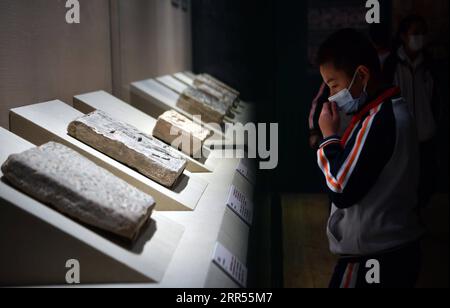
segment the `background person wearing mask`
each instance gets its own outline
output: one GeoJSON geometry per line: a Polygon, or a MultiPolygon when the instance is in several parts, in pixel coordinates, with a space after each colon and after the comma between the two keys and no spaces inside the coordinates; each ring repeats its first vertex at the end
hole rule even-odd
{"type": "Polygon", "coordinates": [[[431,59],[425,51],[428,29],[426,21],[422,17],[415,15],[411,15],[400,22],[397,38],[397,47],[385,63],[383,73],[387,83],[392,83],[400,87],[403,96],[408,103],[416,124],[420,145],[420,170],[419,207],[424,207],[428,204],[435,189],[437,168],[436,147],[434,139],[437,131],[437,122],[439,106],[439,100],[436,89],[436,84],[431,59]]]}

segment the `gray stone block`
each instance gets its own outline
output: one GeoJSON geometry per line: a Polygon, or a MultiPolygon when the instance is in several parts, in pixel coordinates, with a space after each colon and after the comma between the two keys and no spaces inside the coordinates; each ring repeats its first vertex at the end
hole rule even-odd
{"type": "Polygon", "coordinates": [[[105,170],[78,153],[67,147],[58,143],[50,142],[39,147],[31,149],[19,154],[11,155],[3,165],[1,169],[8,182],[30,196],[52,207],[60,212],[81,222],[132,240],[138,236],[140,230],[147,222],[155,205],[154,199],[105,170]]]}
{"type": "Polygon", "coordinates": [[[193,121],[173,110],[170,110],[161,115],[158,119],[153,131],[153,136],[169,144],[178,148],[186,154],[191,156],[195,156],[199,154],[203,146],[204,141],[211,136],[212,132],[204,128],[199,124],[193,121]],[[180,144],[172,144],[176,141],[180,144]]]}
{"type": "Polygon", "coordinates": [[[85,143],[99,151],[136,170],[140,173],[160,184],[167,187],[172,187],[183,172],[187,164],[186,160],[180,156],[178,152],[174,149],[151,136],[141,132],[131,125],[115,120],[105,113],[101,111],[97,110],[76,120],[69,124],[68,129],[69,135],[85,143]]]}
{"type": "Polygon", "coordinates": [[[202,122],[207,123],[216,123],[220,124],[223,123],[224,118],[227,113],[228,109],[223,102],[220,101],[216,98],[197,89],[193,87],[189,87],[181,94],[179,99],[177,102],[177,106],[187,112],[193,115],[197,115],[201,116],[202,122]]]}

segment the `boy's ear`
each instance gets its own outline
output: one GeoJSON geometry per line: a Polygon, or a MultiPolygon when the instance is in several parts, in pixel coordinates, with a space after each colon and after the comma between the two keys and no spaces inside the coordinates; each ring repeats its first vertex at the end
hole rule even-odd
{"type": "Polygon", "coordinates": [[[363,84],[367,85],[369,81],[371,76],[370,71],[366,66],[362,65],[358,67],[358,77],[362,83],[363,84]]]}

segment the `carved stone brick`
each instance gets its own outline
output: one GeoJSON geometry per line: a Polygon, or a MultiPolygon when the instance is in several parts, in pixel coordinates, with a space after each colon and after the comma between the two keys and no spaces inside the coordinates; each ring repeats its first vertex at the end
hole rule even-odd
{"type": "Polygon", "coordinates": [[[58,143],[50,142],[39,147],[31,149],[22,153],[11,155],[1,167],[3,173],[8,182],[30,196],[81,222],[113,233],[131,240],[136,238],[140,230],[148,220],[156,203],[153,198],[118,178],[81,155],[67,147],[58,143]]]}
{"type": "Polygon", "coordinates": [[[219,80],[208,74],[200,74],[202,75],[198,75],[194,81],[194,85],[197,82],[205,83],[211,85],[211,86],[220,88],[226,91],[230,94],[232,94],[239,98],[240,94],[237,90],[236,90],[224,83],[219,80]]]}
{"type": "Polygon", "coordinates": [[[209,123],[217,123],[221,124],[223,122],[224,118],[227,113],[228,109],[224,103],[220,101],[216,98],[197,89],[192,87],[189,87],[181,94],[176,106],[193,115],[200,115],[202,122],[209,123]]]}
{"type": "Polygon", "coordinates": [[[203,128],[201,125],[193,121],[173,110],[166,112],[159,117],[156,125],[153,131],[153,136],[169,144],[173,145],[173,141],[182,141],[175,145],[177,147],[186,154],[192,156],[196,156],[201,151],[204,141],[211,136],[211,131],[203,128]]]}
{"type": "Polygon", "coordinates": [[[188,162],[178,154],[177,151],[153,137],[142,132],[130,125],[116,120],[112,118],[102,111],[95,111],[78,119],[69,124],[68,131],[69,135],[91,146],[101,152],[136,170],[151,179],[167,187],[172,187],[184,170],[188,162]]]}

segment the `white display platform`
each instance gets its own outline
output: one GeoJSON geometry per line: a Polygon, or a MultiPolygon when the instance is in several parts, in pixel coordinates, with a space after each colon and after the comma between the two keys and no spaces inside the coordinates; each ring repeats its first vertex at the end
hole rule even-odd
{"type": "Polygon", "coordinates": [[[226,204],[231,185],[234,185],[247,195],[252,197],[253,187],[240,175],[235,172],[239,159],[226,160],[220,166],[215,174],[202,174],[203,178],[211,183],[201,200],[196,210],[188,217],[183,213],[166,213],[167,217],[183,224],[186,228],[185,235],[163,280],[159,286],[164,287],[229,287],[238,288],[239,286],[213,263],[213,254],[217,241],[223,245],[239,259],[246,263],[247,259],[249,234],[250,229],[226,204]]]}
{"type": "MultiPolygon", "coordinates": [[[[182,114],[190,119],[194,119],[192,115],[177,107],[177,102],[180,96],[180,95],[176,93],[162,84],[155,80],[150,79],[131,83],[130,89],[131,104],[138,109],[151,116],[156,119],[165,112],[172,109],[182,114]]],[[[221,131],[216,127],[205,125],[205,127],[213,131],[214,135],[206,140],[205,146],[212,148],[231,148],[235,146],[241,148],[245,146],[245,141],[236,141],[226,138],[222,127],[221,131]]]]}
{"type": "Polygon", "coordinates": [[[98,284],[93,287],[158,288],[238,288],[241,287],[213,262],[213,254],[217,243],[221,244],[246,265],[248,250],[248,244],[250,228],[231,210],[226,205],[227,198],[232,184],[248,196],[252,196],[253,188],[250,183],[235,171],[239,163],[239,159],[228,159],[219,165],[215,173],[201,173],[201,177],[211,183],[206,190],[195,211],[191,212],[161,212],[161,214],[185,227],[185,231],[163,279],[158,283],[144,283],[132,284],[126,282],[119,284],[98,284]]]}
{"type": "Polygon", "coordinates": [[[67,145],[127,182],[152,196],[156,201],[156,206],[157,210],[168,211],[191,211],[195,209],[209,183],[201,179],[195,174],[185,171],[173,188],[169,189],[159,184],[117,161],[105,155],[91,147],[73,138],[67,134],[67,127],[74,120],[84,115],[70,106],[60,101],[51,101],[49,102],[17,108],[10,111],[10,130],[17,135],[37,145],[43,144],[49,141],[55,141],[67,145]]]}
{"type": "MultiPolygon", "coordinates": [[[[79,260],[81,279],[84,284],[135,283],[150,282],[154,284],[162,281],[179,243],[183,236],[184,228],[179,224],[175,223],[159,212],[154,212],[148,225],[133,245],[128,244],[114,236],[78,223],[30,197],[11,186],[2,179],[0,183],[0,245],[2,249],[0,256],[0,286],[9,286],[62,285],[66,283],[66,261],[73,259],[79,260]]],[[[0,127],[0,166],[11,154],[23,152],[35,146],[0,127]]]]}
{"type": "MultiPolygon", "coordinates": [[[[96,110],[102,110],[114,118],[127,123],[133,126],[149,135],[152,135],[153,130],[156,125],[157,120],[119,99],[104,91],[97,91],[89,93],[75,96],[73,102],[74,108],[86,114],[96,110]]],[[[178,153],[188,161],[187,170],[194,173],[201,172],[212,172],[215,168],[218,161],[210,156],[210,150],[204,146],[203,151],[206,157],[201,160],[197,160],[181,152],[178,153]]]]}
{"type": "MultiPolygon", "coordinates": [[[[177,106],[177,102],[179,98],[179,94],[170,89],[153,79],[143,80],[144,81],[133,82],[130,87],[131,95],[131,104],[138,109],[146,113],[154,118],[158,118],[163,113],[170,110],[174,110],[182,114],[192,120],[193,116],[177,106]]],[[[222,131],[215,130],[216,133],[221,134],[219,137],[223,137],[222,131]]]]}
{"type": "Polygon", "coordinates": [[[182,82],[190,86],[194,86],[194,78],[192,78],[185,73],[177,73],[173,76],[182,82]]]}
{"type": "Polygon", "coordinates": [[[190,71],[184,71],[183,74],[192,79],[195,79],[197,75],[190,71]]]}
{"type": "Polygon", "coordinates": [[[170,75],[166,75],[161,77],[156,78],[157,81],[179,94],[183,93],[185,90],[189,88],[189,85],[178,80],[170,75]]]}

